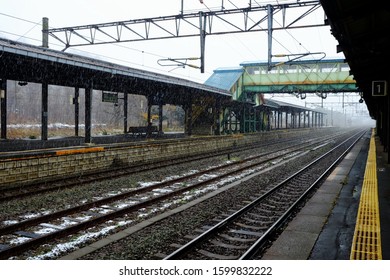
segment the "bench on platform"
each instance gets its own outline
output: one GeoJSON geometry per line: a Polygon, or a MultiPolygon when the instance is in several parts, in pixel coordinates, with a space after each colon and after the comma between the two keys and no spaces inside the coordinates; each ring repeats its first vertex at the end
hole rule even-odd
{"type": "Polygon", "coordinates": [[[145,126],[134,127],[130,126],[127,133],[132,134],[138,136],[144,135],[150,134],[148,135],[154,134],[158,134],[158,127],[156,126],[149,126],[151,127],[145,126]]]}

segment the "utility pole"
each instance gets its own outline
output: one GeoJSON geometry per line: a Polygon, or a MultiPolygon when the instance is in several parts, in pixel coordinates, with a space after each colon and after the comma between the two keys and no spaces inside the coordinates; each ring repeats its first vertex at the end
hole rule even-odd
{"type": "Polygon", "coordinates": [[[43,17],[42,22],[42,47],[47,48],[49,48],[48,38],[49,34],[48,32],[49,28],[49,19],[47,17],[43,17]]]}
{"type": "Polygon", "coordinates": [[[273,28],[273,7],[269,4],[267,5],[268,19],[268,71],[270,71],[272,67],[272,44],[273,36],[272,38],[273,28]]]}

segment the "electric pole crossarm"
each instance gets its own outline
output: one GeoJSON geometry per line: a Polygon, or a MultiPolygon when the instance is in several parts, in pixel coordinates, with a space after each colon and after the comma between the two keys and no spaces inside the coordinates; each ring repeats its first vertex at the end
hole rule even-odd
{"type": "Polygon", "coordinates": [[[69,47],[71,44],[70,45],[71,34],[74,34],[85,41],[89,43],[87,44],[94,44],[95,40],[94,39],[95,37],[92,29],[90,29],[90,39],[89,39],[86,37],[75,31],[70,31],[69,33],[69,37],[67,37],[67,41],[69,41],[69,45],[68,43],[69,47]]]}
{"type": "MultiPolygon", "coordinates": [[[[105,31],[98,28],[93,29],[97,31],[98,31],[110,38],[117,42],[120,42],[120,35],[118,31],[118,28],[117,31],[117,37],[113,36],[110,34],[106,32],[105,31]]],[[[93,35],[94,39],[96,36],[96,32],[94,32],[94,37],[93,35]]],[[[91,31],[93,30],[92,28],[91,31]]]]}
{"type": "MultiPolygon", "coordinates": [[[[153,21],[151,23],[155,24],[154,25],[167,33],[169,34],[166,36],[171,37],[177,37],[177,35],[171,32],[165,28],[153,21]]],[[[176,29],[177,31],[177,26],[176,29]]]]}
{"type": "MultiPolygon", "coordinates": [[[[259,25],[268,20],[269,16],[268,12],[267,14],[258,21],[256,22],[248,29],[245,31],[264,31],[268,29],[264,28],[263,28],[259,25]]],[[[272,15],[276,14],[279,10],[275,11],[274,9],[272,12],[272,15]]]]}
{"type": "Polygon", "coordinates": [[[133,29],[126,25],[123,25],[123,27],[124,27],[128,30],[132,32],[134,34],[138,36],[140,40],[146,40],[146,37],[145,37],[139,33],[133,30],[133,29]]]}
{"type": "MultiPolygon", "coordinates": [[[[229,33],[239,32],[243,32],[247,31],[245,29],[245,25],[243,28],[238,26],[239,25],[234,24],[230,21],[218,15],[215,15],[215,17],[219,19],[223,22],[227,24],[231,27],[233,27],[233,31],[232,29],[229,33]]],[[[215,33],[210,32],[210,34],[219,34],[219,32],[215,32],[215,33]]]]}
{"type": "Polygon", "coordinates": [[[316,10],[322,6],[319,4],[317,5],[316,5],[311,8],[303,14],[296,19],[286,26],[285,27],[287,28],[291,26],[305,17],[312,13],[316,10]]]}

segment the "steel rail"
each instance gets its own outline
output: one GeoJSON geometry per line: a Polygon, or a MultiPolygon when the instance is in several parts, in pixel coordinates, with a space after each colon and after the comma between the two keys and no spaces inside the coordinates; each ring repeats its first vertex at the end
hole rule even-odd
{"type": "Polygon", "coordinates": [[[240,260],[245,260],[253,258],[261,249],[270,238],[270,236],[278,230],[287,220],[293,213],[297,208],[301,202],[305,200],[309,193],[318,185],[320,181],[324,179],[329,173],[345,156],[361,138],[367,131],[361,133],[353,143],[330,165],[305,192],[301,195],[297,201],[293,203],[290,207],[257,241],[240,257],[240,260]]]}
{"type": "Polygon", "coordinates": [[[195,161],[196,160],[201,160],[219,156],[227,155],[228,157],[232,154],[252,149],[259,148],[266,146],[275,145],[291,141],[291,139],[281,141],[272,143],[266,143],[260,142],[249,145],[239,147],[237,146],[230,147],[224,150],[220,150],[203,154],[190,155],[183,157],[169,159],[165,159],[151,162],[142,163],[124,167],[112,168],[89,173],[82,176],[75,176],[64,178],[59,178],[42,182],[25,185],[32,190],[27,191],[23,189],[24,185],[18,185],[10,187],[1,188],[0,198],[0,202],[13,200],[47,192],[63,189],[107,179],[111,179],[132,174],[154,170],[171,166],[174,164],[182,164],[195,161]]]}
{"type": "MultiPolygon", "coordinates": [[[[363,132],[359,132],[350,137],[335,147],[331,150],[324,154],[281,182],[271,189],[252,202],[248,204],[206,231],[183,246],[179,248],[163,259],[165,260],[178,259],[193,249],[201,243],[211,237],[216,235],[216,233],[230,224],[245,213],[252,209],[262,201],[278,190],[284,185],[311,167],[343,145],[351,139],[359,135],[358,139],[345,151],[343,153],[315,182],[299,199],[299,202],[295,202],[288,210],[288,214],[283,214],[284,219],[279,218],[275,225],[279,225],[289,217],[293,210],[298,204],[307,194],[321,180],[345,155],[364,134],[366,131],[363,132]]],[[[274,225],[269,229],[267,231],[267,236],[258,239],[262,241],[258,241],[239,259],[247,259],[254,254],[255,250],[258,250],[266,241],[268,236],[278,228],[274,225]]]]}
{"type": "MultiPolygon", "coordinates": [[[[208,179],[204,181],[187,186],[173,192],[161,195],[157,197],[118,210],[68,227],[33,239],[18,245],[13,246],[0,251],[0,259],[4,259],[21,253],[27,250],[38,246],[46,242],[72,234],[81,230],[89,228],[95,225],[124,215],[177,195],[181,194],[187,191],[201,187],[222,179],[231,175],[242,172],[243,170],[253,168],[254,166],[264,164],[264,163],[284,156],[293,151],[288,151],[280,155],[274,156],[252,164],[247,165],[226,173],[220,176],[208,179]]],[[[72,214],[78,212],[84,211],[97,206],[101,205],[136,194],[146,191],[150,191],[154,188],[159,188],[165,185],[172,184],[184,179],[182,177],[147,187],[121,194],[78,206],[28,220],[15,224],[0,228],[0,235],[4,235],[25,228],[33,226],[72,214]]],[[[274,150],[258,156],[248,158],[247,161],[253,160],[257,157],[263,157],[275,153],[274,150]]],[[[213,168],[214,171],[218,169],[224,168],[238,163],[233,162],[226,165],[213,168]]],[[[300,145],[307,145],[307,143],[292,145],[284,150],[290,150],[292,147],[300,145]]],[[[199,173],[195,175],[189,175],[188,178],[200,175],[199,173]]],[[[294,151],[302,149],[302,146],[293,150],[294,151]]],[[[200,172],[203,173],[211,172],[210,170],[200,172]]],[[[237,162],[240,164],[246,160],[237,162]]]]}
{"type": "MultiPolygon", "coordinates": [[[[191,179],[204,174],[217,171],[222,169],[240,164],[274,154],[276,151],[271,151],[255,156],[214,167],[188,175],[158,183],[145,187],[129,191],[116,195],[101,199],[88,203],[56,212],[20,222],[16,224],[12,224],[4,227],[0,227],[0,235],[4,235],[29,226],[33,226],[50,220],[86,210],[123,199],[159,188],[170,185],[186,180],[191,179]]],[[[211,178],[200,183],[188,186],[189,189],[211,183],[224,177],[230,176],[234,174],[255,166],[284,156],[289,153],[290,153],[303,148],[300,147],[290,151],[290,149],[298,146],[306,145],[307,143],[299,143],[286,148],[283,150],[289,150],[283,153],[243,167],[234,170],[215,178],[211,178]]],[[[182,190],[178,190],[176,194],[182,192],[182,190]]],[[[183,190],[187,192],[187,189],[183,190]]],[[[161,198],[162,196],[157,197],[161,198]]]]}
{"type": "MultiPolygon", "coordinates": [[[[257,142],[250,145],[240,146],[233,146],[226,149],[213,152],[190,155],[184,157],[180,157],[140,163],[123,167],[114,167],[96,172],[89,172],[85,174],[77,176],[65,177],[51,179],[44,182],[36,182],[28,184],[18,184],[14,186],[6,187],[1,188],[0,198],[0,202],[27,197],[52,191],[57,191],[61,189],[71,188],[77,186],[94,182],[111,179],[147,171],[155,170],[173,165],[174,164],[182,164],[199,160],[225,155],[229,158],[231,154],[237,153],[266,146],[275,145],[288,142],[297,138],[294,138],[271,143],[257,142]]],[[[337,133],[332,137],[337,137],[341,133],[337,133]]],[[[308,141],[313,141],[317,138],[314,138],[308,141]]],[[[51,154],[41,156],[51,156],[51,154]]]]}

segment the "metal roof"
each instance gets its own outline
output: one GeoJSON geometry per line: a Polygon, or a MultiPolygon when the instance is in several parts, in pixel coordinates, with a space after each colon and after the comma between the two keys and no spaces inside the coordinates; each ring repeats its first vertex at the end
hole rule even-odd
{"type": "Polygon", "coordinates": [[[214,73],[205,81],[205,85],[206,85],[218,88],[229,91],[242,75],[242,74],[244,70],[240,67],[241,68],[221,68],[214,70],[214,73]]]}
{"type": "Polygon", "coordinates": [[[375,2],[377,1],[370,2],[363,0],[320,0],[322,6],[327,17],[326,22],[331,26],[331,32],[339,44],[337,50],[344,53],[358,87],[362,90],[364,99],[372,117],[378,119],[382,118],[379,112],[384,103],[381,98],[376,98],[372,96],[372,82],[380,80],[389,80],[389,72],[390,54],[389,50],[390,46],[390,5],[389,1],[375,2]]]}
{"type": "Polygon", "coordinates": [[[265,104],[262,105],[267,106],[274,108],[291,110],[306,111],[310,111],[324,114],[324,111],[322,110],[310,108],[298,105],[285,102],[277,100],[265,99],[265,104]]]}
{"type": "MultiPolygon", "coordinates": [[[[293,65],[311,64],[326,63],[336,63],[345,62],[345,60],[343,59],[333,58],[335,59],[317,59],[297,60],[288,62],[284,62],[284,64],[293,65]]],[[[240,62],[240,66],[246,67],[255,66],[268,66],[268,61],[245,61],[241,63],[240,62]]],[[[284,61],[273,61],[272,64],[273,66],[284,61]]]]}
{"type": "Polygon", "coordinates": [[[58,51],[17,42],[0,38],[0,77],[13,80],[18,80],[41,83],[44,81],[54,85],[69,86],[75,87],[76,86],[84,87],[86,82],[93,81],[93,88],[100,90],[107,90],[147,95],[155,94],[158,92],[181,93],[186,100],[189,94],[208,94],[218,95],[222,97],[231,98],[230,92],[222,89],[184,79],[133,68],[87,57],[58,51]]]}

